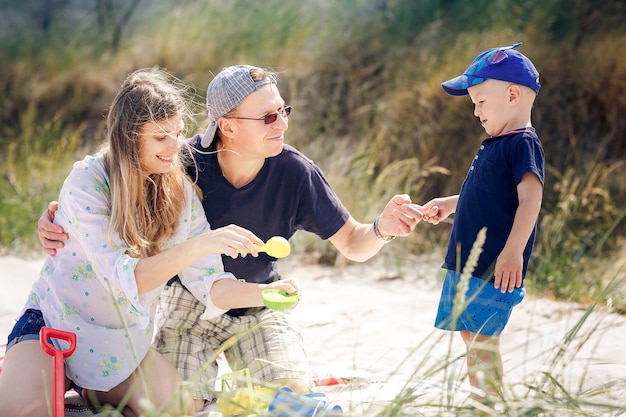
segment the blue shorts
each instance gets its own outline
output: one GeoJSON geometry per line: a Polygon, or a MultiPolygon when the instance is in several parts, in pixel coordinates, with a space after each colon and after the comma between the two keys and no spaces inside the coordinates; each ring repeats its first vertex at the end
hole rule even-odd
{"type": "Polygon", "coordinates": [[[6,349],[7,351],[14,345],[22,341],[29,340],[38,340],[40,339],[39,335],[41,328],[45,326],[43,316],[40,310],[31,309],[27,309],[14,326],[8,337],[8,341],[6,349]]]}
{"type": "Polygon", "coordinates": [[[471,277],[468,284],[468,289],[464,301],[467,305],[461,306],[459,313],[454,312],[454,299],[456,292],[456,287],[461,277],[461,273],[454,271],[448,270],[444,279],[437,316],[435,322],[435,327],[446,330],[457,331],[465,330],[487,336],[499,336],[509,320],[513,307],[521,302],[525,295],[525,287],[515,288],[512,292],[501,293],[500,289],[494,288],[493,282],[486,281],[476,277],[471,277]]]}
{"type": "MultiPolygon", "coordinates": [[[[40,329],[45,326],[45,324],[41,310],[27,309],[21,317],[17,321],[8,337],[6,352],[13,346],[20,342],[28,340],[40,340],[40,329]]],[[[70,381],[70,388],[73,389],[82,396],[82,388],[78,386],[72,381],[70,381]]]]}

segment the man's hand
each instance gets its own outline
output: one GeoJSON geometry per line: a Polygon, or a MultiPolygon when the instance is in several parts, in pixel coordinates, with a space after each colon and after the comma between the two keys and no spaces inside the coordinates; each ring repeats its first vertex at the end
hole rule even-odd
{"type": "Polygon", "coordinates": [[[69,236],[64,231],[62,227],[53,223],[54,217],[58,207],[58,202],[52,200],[38,221],[38,233],[39,239],[43,247],[45,253],[49,255],[56,255],[57,250],[64,247],[63,241],[69,240],[69,236]]]}
{"type": "Polygon", "coordinates": [[[380,216],[379,227],[380,232],[385,236],[407,236],[414,230],[416,226],[422,219],[422,215],[421,206],[411,203],[410,197],[405,194],[400,195],[396,195],[388,202],[380,216]]]}

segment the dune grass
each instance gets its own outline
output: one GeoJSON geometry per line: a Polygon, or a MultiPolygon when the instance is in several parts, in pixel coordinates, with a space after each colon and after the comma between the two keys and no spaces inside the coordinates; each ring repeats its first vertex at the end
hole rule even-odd
{"type": "MultiPolygon", "coordinates": [[[[447,2],[377,1],[346,2],[269,0],[263,3],[213,0],[178,3],[164,0],[153,2],[133,18],[116,52],[87,10],[76,20],[55,21],[45,34],[28,25],[0,32],[0,253],[41,253],[35,231],[37,220],[49,200],[54,200],[73,161],[95,150],[104,137],[103,116],[125,74],[140,67],[160,66],[198,87],[198,101],[213,75],[224,66],[242,62],[271,67],[280,72],[280,92],[294,108],[287,140],[306,153],[325,171],[327,177],[355,218],[370,222],[393,193],[408,193],[416,203],[458,192],[468,163],[484,133],[475,122],[470,101],[444,96],[438,83],[462,71],[477,53],[488,47],[524,41],[523,52],[529,54],[541,72],[543,85],[532,118],[546,149],[547,169],[543,208],[539,220],[537,240],[527,284],[532,293],[586,304],[590,311],[607,308],[626,312],[626,287],[622,262],[626,192],[624,94],[626,35],[620,22],[625,16],[623,1],[577,2],[578,8],[563,0],[531,1],[520,5],[509,1],[447,2]]],[[[618,411],[612,404],[593,401],[624,383],[621,379],[587,392],[570,392],[560,382],[560,371],[579,350],[578,338],[565,336],[562,348],[536,383],[514,388],[502,399],[509,415],[598,415],[618,411]]],[[[400,244],[387,245],[381,255],[390,270],[398,269],[412,255],[444,248],[450,224],[436,228],[422,227],[400,244]]],[[[318,261],[340,267],[346,263],[327,242],[299,233],[293,239],[294,253],[314,255],[318,261]]],[[[443,365],[452,376],[447,397],[438,398],[441,415],[472,413],[452,405],[454,381],[463,378],[456,357],[443,365]]],[[[408,387],[380,416],[412,415],[407,409],[420,402],[408,387]]],[[[592,343],[592,331],[581,343],[592,343]]],[[[198,114],[198,129],[206,121],[198,114]]]]}

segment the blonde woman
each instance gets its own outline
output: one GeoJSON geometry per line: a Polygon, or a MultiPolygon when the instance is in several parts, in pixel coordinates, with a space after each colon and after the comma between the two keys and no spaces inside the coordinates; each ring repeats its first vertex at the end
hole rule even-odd
{"type": "MultiPolygon", "coordinates": [[[[235,257],[258,254],[254,245],[264,243],[251,232],[233,225],[210,231],[197,188],[187,177],[181,155],[184,121],[189,113],[184,102],[184,93],[165,72],[157,70],[140,70],[128,76],[113,102],[107,117],[108,142],[101,152],[75,163],[61,190],[55,223],[63,227],[72,237],[57,254],[46,258],[40,275],[9,338],[6,356],[0,379],[0,409],[4,416],[48,416],[47,396],[52,390],[52,359],[39,346],[39,331],[44,325],[77,334],[77,348],[73,355],[65,360],[66,383],[96,402],[124,407],[126,415],[138,415],[144,412],[145,398],[154,408],[178,415],[189,415],[195,412],[191,395],[180,394],[181,377],[173,365],[152,347],[154,311],[163,286],[175,274],[205,303],[204,318],[216,317],[227,310],[211,294],[213,290],[256,294],[259,305],[262,286],[243,283],[225,271],[219,254],[235,257]]],[[[269,285],[293,292],[295,283],[285,281],[269,285]]],[[[53,340],[59,350],[65,347],[53,340]]]]}

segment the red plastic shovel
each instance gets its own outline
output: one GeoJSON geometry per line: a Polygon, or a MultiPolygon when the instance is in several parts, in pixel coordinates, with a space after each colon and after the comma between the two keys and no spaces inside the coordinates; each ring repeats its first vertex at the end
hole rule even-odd
{"type": "Polygon", "coordinates": [[[46,327],[42,327],[40,331],[40,344],[45,353],[53,357],[53,417],[64,417],[65,413],[65,382],[64,359],[72,355],[76,348],[76,335],[73,333],[46,327]],[[50,343],[49,338],[59,339],[68,343],[69,347],[65,350],[57,349],[50,343]]]}

